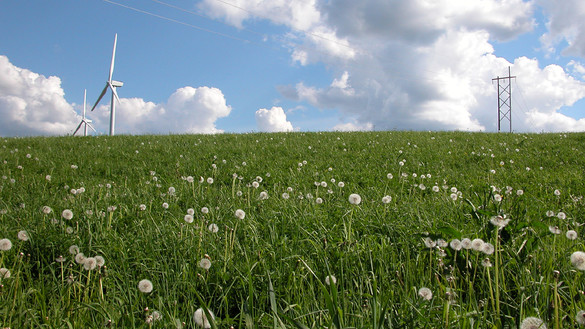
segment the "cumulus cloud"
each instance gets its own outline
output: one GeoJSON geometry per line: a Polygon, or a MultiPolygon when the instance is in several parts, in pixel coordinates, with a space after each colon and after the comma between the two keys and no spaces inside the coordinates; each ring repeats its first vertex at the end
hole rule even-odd
{"type": "MultiPolygon", "coordinates": [[[[153,133],[157,134],[178,133],[219,133],[224,132],[216,127],[216,120],[228,116],[231,111],[231,106],[227,105],[223,93],[218,88],[202,87],[195,88],[187,86],[176,90],[169,98],[166,103],[157,104],[145,101],[140,98],[122,98],[116,108],[116,133],[137,134],[153,133]]],[[[94,111],[96,125],[106,130],[109,124],[110,105],[102,105],[94,111]]]]}
{"type": "Polygon", "coordinates": [[[348,132],[349,131],[369,131],[373,130],[373,124],[371,123],[364,123],[360,124],[355,122],[345,122],[347,123],[343,123],[335,125],[332,129],[334,131],[348,132]]]}
{"type": "Polygon", "coordinates": [[[585,2],[578,0],[566,0],[562,1],[548,0],[538,0],[537,2],[544,8],[549,19],[547,24],[548,32],[541,36],[541,41],[545,49],[551,53],[555,53],[558,45],[564,41],[568,44],[562,51],[568,55],[585,56],[585,26],[583,23],[585,20],[585,2]]]}
{"type": "Polygon", "coordinates": [[[286,115],[284,111],[281,107],[272,107],[270,110],[266,109],[260,109],[255,112],[255,116],[257,124],[259,131],[264,132],[286,132],[293,131],[293,127],[291,122],[287,120],[286,115]]]}
{"type": "MultiPolygon", "coordinates": [[[[242,27],[248,19],[266,19],[291,28],[292,60],[304,65],[317,61],[324,63],[335,74],[329,86],[312,86],[303,82],[277,87],[281,94],[290,99],[309,104],[319,109],[336,109],[341,117],[352,118],[353,122],[336,125],[333,129],[361,129],[371,127],[375,129],[436,129],[482,131],[495,131],[497,126],[497,93],[493,78],[506,75],[508,66],[512,66],[512,73],[519,77],[514,83],[521,87],[525,98],[521,104],[514,103],[514,131],[537,130],[551,131],[571,129],[578,130],[581,126],[579,122],[560,113],[561,109],[584,97],[585,84],[555,65],[540,68],[537,59],[519,58],[512,62],[497,56],[492,45],[493,41],[506,42],[533,30],[536,25],[534,15],[538,3],[548,4],[550,8],[550,38],[557,43],[559,37],[569,42],[571,51],[578,48],[584,4],[575,0],[567,1],[555,8],[557,1],[547,0],[528,1],[518,0],[441,0],[437,1],[413,0],[367,0],[361,1],[341,0],[333,2],[301,1],[273,1],[238,0],[238,7],[249,9],[245,14],[233,12],[217,1],[205,0],[204,5],[218,17],[242,27]],[[560,21],[567,15],[569,20],[565,29],[560,21]],[[309,13],[303,24],[299,23],[303,13],[309,13]]],[[[576,61],[569,67],[577,77],[583,67],[576,61]]]]}
{"type": "Polygon", "coordinates": [[[0,56],[0,119],[0,135],[7,136],[52,135],[63,135],[75,128],[78,123],[79,119],[74,110],[72,105],[68,104],[64,97],[64,92],[61,86],[61,80],[55,76],[47,77],[13,65],[6,56],[0,56]]]}
{"type": "MultiPolygon", "coordinates": [[[[47,77],[15,66],[4,56],[0,56],[0,128],[0,136],[56,135],[72,134],[82,118],[74,111],[74,105],[68,103],[64,97],[61,81],[58,77],[47,77]]],[[[121,98],[116,108],[116,134],[214,133],[219,133],[223,130],[216,128],[216,121],[229,115],[231,109],[220,89],[208,87],[200,87],[196,88],[187,86],[176,90],[165,103],[158,104],[139,98],[121,98]]],[[[99,105],[93,112],[87,112],[88,119],[93,119],[92,125],[101,132],[108,133],[109,127],[110,104],[99,105]]]]}

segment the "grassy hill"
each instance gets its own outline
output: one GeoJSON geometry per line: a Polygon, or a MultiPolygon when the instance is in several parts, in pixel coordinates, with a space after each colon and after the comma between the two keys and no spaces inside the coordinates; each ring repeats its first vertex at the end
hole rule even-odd
{"type": "Polygon", "coordinates": [[[0,138],[0,269],[0,325],[15,328],[197,328],[201,319],[200,307],[214,313],[216,319],[203,327],[238,328],[467,328],[516,327],[528,317],[539,318],[551,328],[567,328],[585,321],[585,284],[579,251],[584,251],[585,134],[496,134],[449,132],[370,132],[366,133],[300,133],[37,138],[0,138]]]}

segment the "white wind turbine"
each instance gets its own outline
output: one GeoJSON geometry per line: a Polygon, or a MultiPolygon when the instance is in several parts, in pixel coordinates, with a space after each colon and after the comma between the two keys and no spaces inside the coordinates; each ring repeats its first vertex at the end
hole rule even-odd
{"type": "Polygon", "coordinates": [[[96,129],[90,124],[92,121],[93,120],[86,119],[86,90],[84,90],[84,100],[83,111],[83,115],[82,119],[80,123],[73,134],[74,135],[78,132],[82,125],[84,125],[84,136],[87,136],[87,129],[88,125],[95,133],[96,131],[96,129]]]}
{"type": "Polygon", "coordinates": [[[90,111],[93,111],[105,94],[108,88],[110,88],[112,92],[111,101],[110,126],[110,130],[109,135],[112,136],[115,134],[115,103],[116,99],[119,103],[119,98],[116,91],[116,87],[123,87],[123,82],[112,80],[112,76],[113,74],[115,57],[117,38],[117,34],[115,34],[115,38],[114,43],[110,68],[108,81],[107,81],[105,86],[96,102],[90,111]]]}

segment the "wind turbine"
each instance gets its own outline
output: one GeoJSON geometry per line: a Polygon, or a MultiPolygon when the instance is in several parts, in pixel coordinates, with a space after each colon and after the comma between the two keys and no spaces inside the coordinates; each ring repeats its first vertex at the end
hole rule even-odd
{"type": "Polygon", "coordinates": [[[87,129],[88,125],[94,132],[97,132],[95,128],[90,124],[93,120],[86,119],[86,90],[84,90],[84,100],[83,111],[83,115],[82,119],[80,123],[73,134],[74,135],[78,132],[82,125],[84,125],[84,136],[87,136],[87,129]]]}
{"type": "Polygon", "coordinates": [[[123,82],[112,80],[112,76],[113,74],[115,57],[117,38],[117,34],[115,34],[115,38],[114,43],[110,68],[108,81],[107,81],[105,86],[96,102],[90,111],[93,111],[96,107],[107,91],[108,88],[110,88],[112,92],[111,101],[110,126],[110,130],[109,135],[112,136],[115,134],[115,103],[116,99],[119,103],[119,98],[115,88],[123,86],[123,82]]]}

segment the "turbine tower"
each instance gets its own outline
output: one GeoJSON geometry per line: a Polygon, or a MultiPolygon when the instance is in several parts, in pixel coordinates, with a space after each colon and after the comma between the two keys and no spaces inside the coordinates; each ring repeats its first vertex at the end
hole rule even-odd
{"type": "Polygon", "coordinates": [[[95,133],[96,131],[96,129],[90,124],[92,121],[93,120],[86,119],[86,90],[84,90],[84,100],[83,111],[83,115],[82,119],[80,123],[73,134],[74,135],[78,132],[82,125],[84,125],[84,136],[87,136],[87,129],[88,125],[95,133]]]}
{"type": "Polygon", "coordinates": [[[115,104],[116,99],[119,103],[119,98],[115,88],[123,86],[123,82],[112,80],[112,78],[114,67],[115,57],[117,38],[117,34],[115,34],[115,38],[114,43],[110,68],[108,81],[107,81],[105,86],[97,100],[91,110],[92,111],[94,110],[107,91],[109,87],[112,93],[111,100],[110,127],[109,135],[111,136],[115,135],[115,104]]]}

